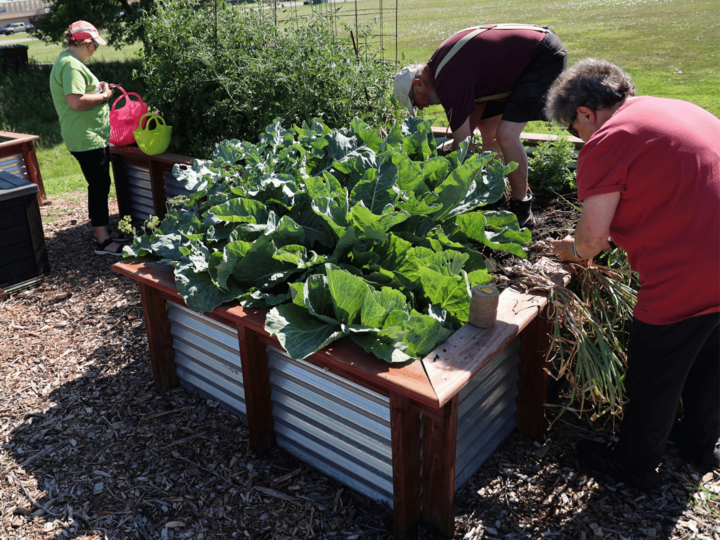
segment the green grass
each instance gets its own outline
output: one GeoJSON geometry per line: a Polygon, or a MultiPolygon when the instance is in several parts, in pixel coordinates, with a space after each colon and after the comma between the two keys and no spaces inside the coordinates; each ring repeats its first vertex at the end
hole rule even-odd
{"type": "MultiPolygon", "coordinates": [[[[633,76],[639,94],[683,99],[697,104],[720,116],[720,41],[715,30],[720,22],[720,4],[715,0],[572,0],[568,1],[538,0],[531,2],[524,0],[455,0],[451,9],[437,0],[407,0],[401,6],[398,47],[408,60],[426,62],[440,43],[455,32],[475,24],[498,22],[518,22],[548,25],[558,34],[568,49],[570,66],[586,56],[604,58],[619,65],[633,76]]],[[[448,125],[443,110],[439,107],[426,111],[425,117],[437,117],[437,125],[448,125]]],[[[546,123],[531,123],[526,131],[542,132],[548,129],[546,123]]]]}
{"type": "MultiPolygon", "coordinates": [[[[720,117],[720,42],[716,31],[720,24],[720,4],[715,0],[538,0],[532,3],[525,0],[455,0],[450,10],[447,3],[439,0],[404,0],[399,4],[398,31],[398,55],[407,57],[402,63],[427,61],[439,44],[455,32],[472,25],[490,22],[516,22],[546,24],[556,31],[568,48],[570,66],[585,57],[601,57],[618,64],[632,75],[640,94],[682,99],[694,102],[720,117]]],[[[59,138],[59,128],[54,127],[55,119],[46,119],[39,123],[18,122],[17,128],[42,135],[38,157],[49,196],[86,189],[80,169],[59,138]]],[[[88,66],[100,76],[102,64],[109,61],[134,59],[140,43],[117,51],[109,46],[100,48],[88,66]]],[[[30,58],[37,63],[53,63],[63,47],[38,41],[27,42],[30,58]]],[[[360,7],[368,11],[358,19],[361,24],[377,16],[379,0],[365,0],[360,7]]],[[[447,126],[447,120],[440,106],[426,109],[423,116],[435,119],[437,125],[447,126]]],[[[540,133],[554,132],[556,128],[545,122],[531,122],[525,131],[540,133]]],[[[394,33],[394,17],[386,13],[385,34],[394,33]]],[[[345,14],[354,13],[352,2],[333,4],[345,14]]],[[[327,5],[298,7],[298,13],[327,9],[327,5]]],[[[386,58],[394,58],[394,50],[386,38],[386,58]]],[[[288,11],[280,7],[277,14],[279,20],[287,17],[288,11]]],[[[33,111],[35,107],[23,106],[23,115],[33,111]]],[[[339,19],[354,25],[354,16],[339,19]]],[[[106,79],[115,72],[107,69],[106,79]]],[[[240,5],[235,9],[249,9],[240,5]]]]}
{"type": "Polygon", "coordinates": [[[8,35],[4,35],[0,36],[0,41],[8,41],[21,39],[28,38],[32,37],[32,35],[25,33],[19,33],[21,34],[8,35]]]}
{"type": "MultiPolygon", "coordinates": [[[[130,46],[124,47],[118,50],[109,45],[100,47],[87,64],[92,71],[93,64],[111,61],[124,61],[136,58],[136,52],[142,49],[142,44],[138,42],[130,46]]],[[[54,63],[60,52],[67,47],[63,45],[52,44],[42,41],[36,40],[36,41],[22,43],[29,46],[28,55],[29,59],[37,63],[54,63]]]]}

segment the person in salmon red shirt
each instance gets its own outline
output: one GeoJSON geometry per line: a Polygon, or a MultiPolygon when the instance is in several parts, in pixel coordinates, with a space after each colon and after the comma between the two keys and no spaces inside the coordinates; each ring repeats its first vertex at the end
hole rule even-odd
{"type": "Polygon", "coordinates": [[[632,267],[639,273],[641,285],[634,313],[628,350],[627,397],[618,442],[607,445],[586,439],[578,443],[578,457],[589,466],[643,490],[660,483],[659,467],[668,439],[674,440],[682,454],[700,468],[720,468],[720,452],[716,449],[720,432],[720,120],[700,107],[685,101],[647,96],[635,97],[636,87],[622,69],[604,60],[585,59],[563,73],[550,89],[546,105],[547,115],[586,141],[577,159],[577,189],[583,208],[574,236],[552,242],[557,257],[574,262],[586,261],[615,244],[625,250],[632,267]],[[681,398],[685,415],[676,422],[675,415],[681,398]]]}
{"type": "Polygon", "coordinates": [[[452,146],[453,151],[478,128],[481,134],[484,150],[494,151],[502,155],[505,161],[518,163],[517,169],[508,175],[512,194],[508,207],[517,216],[520,227],[533,225],[532,195],[528,194],[528,158],[519,136],[528,121],[546,120],[543,111],[544,97],[550,86],[567,65],[567,51],[558,36],[549,28],[527,24],[490,24],[461,30],[443,42],[426,64],[416,64],[401,69],[394,79],[394,94],[397,100],[407,108],[410,115],[415,117],[415,109],[441,104],[448,118],[453,139],[452,146]]]}

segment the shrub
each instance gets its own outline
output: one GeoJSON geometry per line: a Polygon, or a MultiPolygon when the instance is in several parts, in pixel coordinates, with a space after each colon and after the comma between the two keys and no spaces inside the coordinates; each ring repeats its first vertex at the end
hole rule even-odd
{"type": "Polygon", "coordinates": [[[394,116],[398,104],[389,98],[395,65],[377,60],[368,44],[369,30],[360,36],[359,55],[355,51],[349,36],[334,35],[330,15],[303,17],[292,16],[276,28],[270,17],[255,9],[237,9],[222,3],[217,5],[217,36],[212,5],[195,5],[191,7],[179,0],[158,3],[155,15],[147,16],[143,73],[147,81],[147,96],[150,106],[159,109],[173,129],[173,151],[200,157],[209,157],[216,142],[227,139],[255,140],[276,117],[283,117],[285,125],[309,123],[317,116],[331,128],[345,126],[356,116],[373,126],[385,123],[394,116]]]}
{"type": "Polygon", "coordinates": [[[575,189],[575,173],[569,169],[569,165],[576,159],[573,145],[565,136],[561,136],[557,139],[545,142],[539,144],[536,151],[530,156],[528,164],[528,180],[533,193],[538,197],[548,199],[556,199],[558,195],[565,194],[575,189]]]}

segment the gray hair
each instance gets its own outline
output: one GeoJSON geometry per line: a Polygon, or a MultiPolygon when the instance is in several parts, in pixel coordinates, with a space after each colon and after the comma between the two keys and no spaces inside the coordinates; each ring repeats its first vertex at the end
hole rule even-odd
{"type": "Polygon", "coordinates": [[[415,78],[419,78],[421,75],[423,70],[426,65],[427,64],[412,64],[406,67],[411,74],[412,72],[413,79],[415,78]]]}
{"type": "Polygon", "coordinates": [[[545,117],[561,125],[566,126],[571,123],[577,112],[577,108],[583,106],[595,111],[603,108],[607,108],[636,94],[636,87],[632,81],[630,76],[619,67],[605,60],[590,58],[586,58],[567,70],[561,73],[548,92],[545,107],[545,117]]]}

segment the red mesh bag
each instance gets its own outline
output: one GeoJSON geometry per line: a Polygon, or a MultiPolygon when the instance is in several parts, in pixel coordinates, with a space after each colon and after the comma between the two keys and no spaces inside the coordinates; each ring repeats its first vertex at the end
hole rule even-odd
{"type": "Polygon", "coordinates": [[[109,114],[111,127],[110,140],[111,145],[124,146],[135,143],[134,131],[138,125],[140,118],[148,112],[148,106],[137,93],[127,93],[121,86],[113,85],[113,87],[119,89],[123,94],[114,101],[109,114]],[[121,108],[117,108],[119,102],[124,99],[125,103],[121,108]],[[131,100],[131,96],[137,97],[137,101],[131,100]]]}

